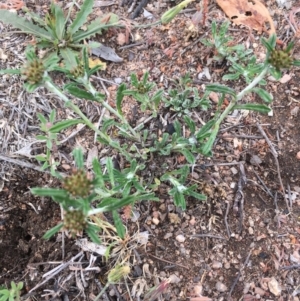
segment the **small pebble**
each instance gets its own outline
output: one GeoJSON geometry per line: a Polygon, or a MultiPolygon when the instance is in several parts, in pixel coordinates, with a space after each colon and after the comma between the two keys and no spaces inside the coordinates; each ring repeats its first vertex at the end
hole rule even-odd
{"type": "Polygon", "coordinates": [[[254,234],[254,231],[252,227],[249,227],[248,230],[249,234],[252,235],[254,234]]]}
{"type": "Polygon", "coordinates": [[[221,262],[214,260],[212,264],[212,268],[215,269],[219,269],[223,267],[221,266],[223,266],[221,262]]]}
{"type": "Polygon", "coordinates": [[[268,287],[270,291],[270,292],[276,296],[280,296],[281,292],[281,287],[277,280],[273,277],[272,277],[270,281],[268,283],[268,287]]]}
{"type": "Polygon", "coordinates": [[[180,234],[176,236],[176,240],[179,242],[184,242],[185,241],[185,237],[182,235],[180,234]]]}
{"type": "Polygon", "coordinates": [[[221,282],[218,281],[216,284],[216,287],[217,291],[222,292],[228,291],[227,290],[227,286],[221,282]]]}
{"type": "Polygon", "coordinates": [[[171,233],[166,233],[164,237],[164,239],[168,239],[168,238],[172,237],[173,234],[171,233]]]}
{"type": "Polygon", "coordinates": [[[296,156],[297,159],[300,160],[300,151],[299,151],[296,156]]]}
{"type": "Polygon", "coordinates": [[[152,217],[152,222],[156,225],[160,224],[159,223],[159,222],[158,218],[154,217],[153,219],[152,217]]]}

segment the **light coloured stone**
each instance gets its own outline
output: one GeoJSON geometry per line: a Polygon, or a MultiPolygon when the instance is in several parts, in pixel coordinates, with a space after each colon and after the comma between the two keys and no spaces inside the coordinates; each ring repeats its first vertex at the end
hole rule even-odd
{"type": "Polygon", "coordinates": [[[184,242],[185,241],[185,237],[182,235],[180,234],[176,236],[176,240],[179,242],[184,242]]]}
{"type": "Polygon", "coordinates": [[[216,283],[216,287],[217,291],[222,292],[226,292],[228,288],[227,287],[226,285],[219,281],[216,283]]]}
{"type": "Polygon", "coordinates": [[[280,285],[277,280],[273,277],[272,277],[268,283],[268,287],[270,291],[270,292],[276,296],[280,296],[281,292],[281,290],[282,290],[280,285]]]}

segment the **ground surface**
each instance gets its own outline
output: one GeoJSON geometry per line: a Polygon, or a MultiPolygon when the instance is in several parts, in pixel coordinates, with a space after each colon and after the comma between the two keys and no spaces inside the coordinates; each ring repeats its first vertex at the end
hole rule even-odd
{"type": "MultiPolygon", "coordinates": [[[[300,262],[299,244],[300,232],[300,160],[296,159],[300,148],[300,130],[297,122],[300,99],[300,70],[293,69],[287,73],[291,78],[285,83],[268,81],[268,89],[274,96],[273,117],[241,112],[225,121],[219,134],[212,158],[199,157],[198,164],[192,173],[189,180],[199,185],[199,191],[209,196],[206,204],[189,199],[186,212],[176,209],[162,186],[158,191],[159,203],[137,203],[135,210],[140,216],[137,221],[127,221],[128,235],[133,237],[140,232],[146,231],[150,234],[147,246],[138,246],[128,259],[133,268],[127,283],[133,300],[155,300],[143,297],[149,288],[172,276],[173,282],[160,298],[164,300],[248,300],[299,300],[300,286],[299,268],[300,262]],[[235,188],[244,174],[248,180],[242,188],[244,204],[242,225],[233,207],[237,192],[235,188]],[[268,139],[278,153],[278,164],[272,153],[268,139]],[[140,297],[133,289],[141,288],[140,297]],[[285,190],[281,188],[279,173],[285,190]],[[259,130],[258,123],[263,128],[263,132],[259,130]]],[[[92,265],[93,256],[73,239],[66,237],[63,248],[61,233],[48,241],[42,239],[43,233],[60,221],[60,208],[50,200],[33,197],[28,189],[37,186],[56,187],[60,184],[48,174],[34,170],[32,166],[39,167],[33,156],[44,151],[43,145],[35,143],[35,136],[40,133],[36,113],[48,114],[55,107],[61,119],[72,116],[59,100],[42,89],[30,95],[23,90],[20,78],[16,76],[2,76],[0,83],[0,145],[1,149],[0,234],[0,284],[9,284],[11,280],[24,282],[24,300],[92,300],[106,283],[105,274],[109,266],[100,255],[92,265]],[[63,266],[57,273],[45,274],[61,264],[71,260],[76,263],[63,266]],[[87,270],[89,262],[96,270],[87,270]]],[[[206,65],[211,51],[195,39],[210,32],[200,26],[197,35],[185,41],[185,29],[193,11],[182,15],[169,25],[131,31],[132,37],[142,43],[128,47],[120,47],[116,41],[118,30],[98,39],[114,49],[124,61],[120,63],[107,62],[107,69],[94,78],[94,83],[108,95],[108,100],[113,104],[117,81],[128,82],[128,76],[133,72],[141,74],[148,69],[152,80],[162,87],[169,87],[171,79],[190,72],[196,87],[200,89],[208,82],[220,82],[225,67],[210,63],[208,67],[211,79],[206,78],[199,80],[198,75],[206,65]]],[[[72,163],[70,153],[75,146],[82,146],[87,152],[96,146],[99,152],[99,159],[106,154],[97,143],[93,143],[93,132],[83,129],[59,147],[60,171],[67,173],[72,163]]],[[[1,47],[7,57],[0,57],[1,68],[9,68],[22,64],[24,48],[30,37],[16,33],[6,37],[1,37],[1,47]]],[[[293,35],[285,17],[290,11],[278,8],[276,0],[265,1],[277,25],[277,34],[282,41],[290,40],[293,35]]],[[[249,38],[249,30],[233,27],[230,32],[237,42],[257,45],[260,38],[256,31],[249,38]]],[[[109,287],[106,298],[110,300],[130,300],[125,284],[109,287]]],[[[97,122],[101,113],[101,105],[81,102],[80,106],[90,119],[97,122]]],[[[158,18],[173,2],[161,2],[160,8],[155,1],[149,1],[147,9],[158,18]]],[[[222,22],[227,18],[213,1],[210,5],[207,26],[213,19],[222,22]]],[[[149,115],[133,109],[138,105],[129,100],[124,109],[133,121],[149,115]]],[[[100,7],[105,11],[112,11],[123,17],[127,17],[126,7],[112,1],[112,5],[100,7]]],[[[191,116],[197,120],[207,121],[213,109],[213,105],[211,111],[194,111],[191,116]]],[[[39,12],[47,11],[48,3],[28,3],[29,7],[39,12]]],[[[157,170],[164,159],[174,163],[176,158],[158,158],[155,162],[157,170]]],[[[299,39],[294,55],[300,57],[299,39]]],[[[135,21],[141,24],[148,21],[139,16],[135,21]]],[[[230,84],[239,89],[243,81],[230,84]]],[[[161,109],[163,117],[168,113],[168,109],[161,109]]],[[[254,51],[259,55],[262,50],[260,46],[254,51]]],[[[2,32],[9,30],[1,25],[2,32]]],[[[172,111],[167,118],[173,118],[172,111]]],[[[61,140],[69,136],[69,131],[61,140]]]]}

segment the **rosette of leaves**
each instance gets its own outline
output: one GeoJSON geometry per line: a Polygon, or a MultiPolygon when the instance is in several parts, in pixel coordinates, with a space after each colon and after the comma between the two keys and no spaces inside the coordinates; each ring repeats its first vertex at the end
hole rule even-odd
{"type": "Polygon", "coordinates": [[[94,242],[100,243],[98,233],[100,229],[98,226],[90,221],[89,216],[99,213],[110,212],[111,214],[119,236],[124,238],[125,234],[125,228],[119,215],[118,210],[128,205],[133,205],[135,202],[143,200],[158,200],[152,192],[148,192],[142,184],[136,174],[143,166],[137,164],[136,160],[132,160],[130,168],[125,169],[121,171],[115,169],[111,158],[107,158],[105,168],[107,172],[104,173],[98,159],[94,157],[93,164],[93,177],[88,176],[84,171],[84,159],[81,149],[74,149],[73,154],[76,165],[76,171],[70,176],[62,180],[63,182],[62,189],[56,188],[32,188],[31,192],[36,195],[50,197],[56,202],[59,203],[65,212],[65,219],[55,227],[46,232],[43,238],[48,239],[63,228],[69,230],[73,236],[79,232],[85,231],[94,242]]]}
{"type": "Polygon", "coordinates": [[[199,107],[203,110],[205,110],[208,108],[209,104],[208,98],[205,95],[202,99],[199,95],[197,88],[191,86],[192,81],[190,77],[189,73],[188,73],[182,77],[177,81],[174,81],[176,88],[168,90],[167,96],[162,97],[166,107],[170,107],[171,110],[177,112],[178,116],[185,115],[190,115],[192,109],[199,107]]]}
{"type": "MultiPolygon", "coordinates": [[[[19,16],[15,13],[6,10],[0,9],[0,21],[13,27],[19,29],[23,32],[34,36],[37,48],[38,47],[46,50],[48,54],[55,53],[61,58],[63,58],[65,67],[70,70],[77,66],[76,59],[77,52],[83,45],[83,40],[89,38],[90,38],[96,34],[101,34],[103,30],[118,25],[118,16],[112,13],[109,13],[97,18],[88,24],[86,24],[93,9],[94,0],[85,0],[73,21],[71,19],[71,15],[75,4],[74,0],[66,14],[62,9],[59,4],[52,2],[48,13],[43,20],[39,15],[29,11],[25,6],[23,9],[26,13],[26,17],[19,16]],[[81,29],[83,25],[86,25],[85,30],[81,29]]],[[[96,48],[100,43],[94,43],[96,48]]]]}
{"type": "Polygon", "coordinates": [[[293,66],[300,66],[300,60],[296,60],[293,58],[292,51],[294,46],[294,42],[290,42],[285,49],[276,49],[276,36],[274,35],[268,39],[262,38],[262,43],[266,48],[267,50],[266,63],[270,65],[271,66],[270,71],[271,75],[277,79],[277,80],[281,78],[283,69],[288,69],[293,66]]]}

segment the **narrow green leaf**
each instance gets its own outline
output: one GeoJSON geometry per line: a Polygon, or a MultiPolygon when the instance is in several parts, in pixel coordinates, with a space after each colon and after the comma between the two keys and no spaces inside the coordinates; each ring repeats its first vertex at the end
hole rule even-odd
{"type": "Polygon", "coordinates": [[[108,157],[106,163],[107,170],[109,177],[111,186],[113,187],[115,186],[114,171],[112,159],[111,157],[108,157]]]}
{"type": "Polygon", "coordinates": [[[125,236],[126,230],[118,213],[116,210],[113,210],[112,212],[114,223],[116,227],[118,235],[123,239],[125,236]]]}
{"type": "Polygon", "coordinates": [[[50,130],[51,133],[58,133],[65,129],[66,129],[74,125],[80,124],[80,123],[84,124],[85,122],[83,120],[79,119],[73,119],[69,120],[65,120],[58,122],[51,127],[50,130]]]}
{"type": "Polygon", "coordinates": [[[37,113],[37,116],[40,121],[42,124],[46,124],[48,122],[46,118],[44,117],[45,116],[40,113],[37,113]]]}
{"type": "Polygon", "coordinates": [[[271,110],[268,106],[260,104],[240,104],[242,105],[237,105],[232,109],[239,109],[255,111],[265,114],[269,113],[271,110]]]}
{"type": "Polygon", "coordinates": [[[187,149],[183,148],[179,150],[178,150],[183,156],[184,154],[184,156],[188,162],[188,163],[193,164],[195,163],[195,159],[194,155],[187,149]]]}
{"type": "Polygon", "coordinates": [[[222,80],[226,81],[229,80],[237,80],[239,78],[240,74],[236,73],[234,74],[227,74],[222,77],[222,80]]]}
{"type": "Polygon", "coordinates": [[[198,139],[202,139],[211,129],[215,123],[215,121],[216,120],[212,119],[208,121],[205,125],[200,128],[200,129],[196,134],[196,138],[198,139]]]}
{"type": "Polygon", "coordinates": [[[203,155],[207,155],[206,156],[211,153],[212,147],[215,141],[217,134],[218,134],[219,126],[215,126],[215,127],[209,137],[208,140],[203,147],[202,150],[203,155]]]}
{"type": "Polygon", "coordinates": [[[72,155],[73,154],[76,165],[79,169],[83,169],[84,167],[84,160],[83,153],[81,148],[76,148],[72,151],[72,155]]]}
{"type": "Polygon", "coordinates": [[[175,206],[181,208],[183,210],[187,209],[186,208],[186,202],[183,194],[177,191],[174,196],[174,202],[175,206]]]}
{"type": "Polygon", "coordinates": [[[88,225],[86,229],[85,229],[88,235],[94,243],[99,244],[101,243],[101,241],[97,232],[99,232],[99,229],[98,228],[94,228],[93,225],[89,224],[88,225]]]}
{"type": "Polygon", "coordinates": [[[43,239],[47,239],[46,240],[50,238],[62,229],[63,225],[63,223],[59,223],[59,224],[49,230],[43,235],[43,239]]]}
{"type": "Polygon", "coordinates": [[[122,83],[118,88],[116,98],[116,105],[118,113],[123,116],[122,108],[121,103],[122,105],[122,101],[124,97],[123,91],[124,92],[126,90],[126,86],[125,83],[122,83]]]}
{"type": "Polygon", "coordinates": [[[207,197],[203,194],[198,193],[192,190],[189,190],[185,193],[188,194],[190,196],[191,196],[197,199],[197,200],[206,201],[207,199],[207,197]]]}
{"type": "Polygon", "coordinates": [[[64,49],[60,49],[60,53],[64,60],[65,68],[66,69],[69,71],[70,71],[76,67],[77,67],[77,61],[78,53],[75,52],[69,48],[62,48],[64,49]]]}
{"type": "Polygon", "coordinates": [[[40,196],[56,197],[60,197],[63,198],[68,196],[67,192],[65,190],[52,188],[43,188],[35,187],[37,188],[32,188],[30,189],[32,193],[32,194],[40,196]]]}
{"type": "Polygon", "coordinates": [[[218,84],[210,84],[206,86],[206,91],[210,91],[217,92],[219,93],[233,95],[231,96],[236,97],[236,91],[226,86],[218,84]]]}
{"type": "Polygon", "coordinates": [[[85,24],[89,15],[93,10],[94,1],[92,0],[85,0],[82,5],[74,20],[69,28],[68,32],[72,35],[76,33],[80,28],[81,26],[85,24]]]}
{"type": "Polygon", "coordinates": [[[97,99],[94,95],[89,92],[86,91],[78,87],[76,84],[72,83],[64,86],[64,90],[65,90],[72,95],[81,99],[84,99],[96,101],[97,99]]]}
{"type": "Polygon", "coordinates": [[[188,126],[188,127],[192,134],[194,134],[196,129],[195,124],[195,122],[188,116],[186,115],[183,117],[185,122],[188,126]]]}
{"type": "Polygon", "coordinates": [[[21,74],[21,70],[19,69],[2,69],[4,70],[0,70],[0,74],[2,75],[3,74],[13,74],[11,75],[16,74],[18,75],[21,74]]]}
{"type": "Polygon", "coordinates": [[[272,67],[271,69],[270,67],[270,74],[277,80],[278,80],[282,77],[282,73],[281,71],[276,69],[277,68],[272,67]]]}
{"type": "Polygon", "coordinates": [[[55,32],[57,37],[60,41],[63,40],[65,32],[65,18],[64,13],[60,6],[56,4],[53,4],[54,11],[55,17],[55,32]]]}
{"type": "Polygon", "coordinates": [[[53,123],[54,123],[54,122],[56,118],[56,111],[57,110],[53,109],[50,114],[49,119],[50,122],[53,123]]]}
{"type": "Polygon", "coordinates": [[[77,31],[73,36],[73,42],[75,43],[79,42],[84,39],[88,38],[98,33],[101,33],[102,30],[110,28],[110,27],[118,25],[118,16],[112,13],[103,16],[99,18],[98,18],[92,22],[90,24],[85,31],[81,30],[77,31]]]}
{"type": "Polygon", "coordinates": [[[255,92],[262,100],[268,103],[271,103],[273,99],[273,96],[264,89],[257,87],[256,87],[251,90],[251,91],[255,92]]]}
{"type": "Polygon", "coordinates": [[[45,156],[46,155],[37,155],[36,154],[35,159],[39,161],[44,162],[47,160],[45,156]]]}
{"type": "Polygon", "coordinates": [[[37,140],[41,140],[44,141],[48,139],[46,136],[41,135],[37,135],[36,138],[37,140]]]}
{"type": "Polygon", "coordinates": [[[97,178],[97,180],[99,184],[100,187],[104,187],[103,173],[102,170],[101,166],[97,158],[94,158],[92,162],[93,168],[93,170],[97,178]]]}
{"type": "Polygon", "coordinates": [[[19,28],[22,32],[34,35],[36,37],[37,37],[51,41],[53,38],[46,30],[30,22],[23,17],[20,16],[15,13],[3,9],[2,11],[0,8],[0,21],[6,24],[11,25],[15,28],[19,28]]]}
{"type": "MultiPolygon", "coordinates": [[[[294,60],[293,63],[294,66],[298,66],[299,68],[300,64],[300,60],[294,60]]],[[[0,70],[0,72],[1,72],[1,71],[0,70]]]]}

